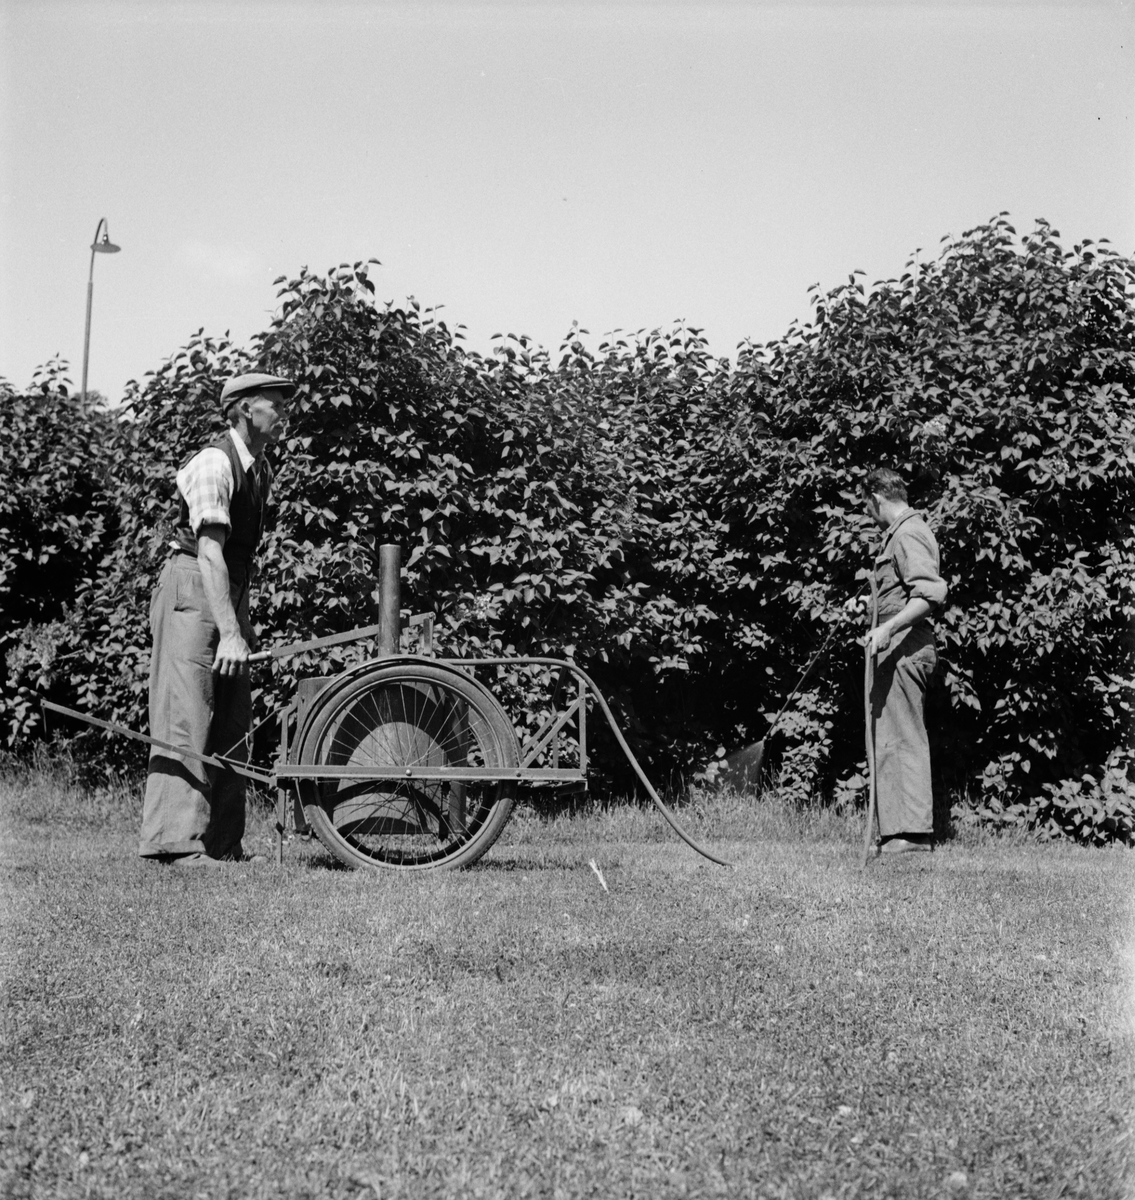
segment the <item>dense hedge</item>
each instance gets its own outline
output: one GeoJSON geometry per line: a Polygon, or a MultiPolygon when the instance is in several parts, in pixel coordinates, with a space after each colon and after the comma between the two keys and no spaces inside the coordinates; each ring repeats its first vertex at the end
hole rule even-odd
{"type": "MultiPolygon", "coordinates": [[[[404,604],[438,611],[440,642],[451,653],[573,653],[614,700],[635,743],[661,778],[711,773],[722,752],[756,738],[829,628],[837,626],[834,646],[788,714],[779,763],[800,794],[855,795],[861,767],[862,580],[875,530],[861,513],[858,483],[874,464],[897,466],[938,532],[952,601],[940,620],[944,684],[931,705],[944,786],[969,788],[983,818],[1091,838],[1135,834],[1126,786],[1129,729],[1135,330],[1130,307],[1135,263],[1089,243],[1065,253],[1046,224],[1019,239],[1003,217],[945,244],[937,260],[867,289],[858,279],[814,300],[813,318],[770,345],[742,345],[735,362],[714,359],[694,328],[613,338],[591,353],[574,330],[556,357],[511,334],[481,357],[430,310],[374,305],[365,262],[280,281],[279,315],[246,352],[202,333],[129,394],[123,421],[86,413],[99,435],[83,435],[61,405],[8,395],[3,416],[12,443],[35,438],[65,444],[68,423],[92,450],[78,459],[93,489],[82,536],[43,549],[40,591],[53,602],[6,618],[11,672],[1,699],[13,741],[35,732],[34,691],[43,687],[134,727],[144,726],[147,598],[161,561],[176,462],[215,433],[217,390],[231,372],[254,365],[295,378],[301,387],[279,464],[276,514],[255,599],[265,638],[294,640],[373,621],[376,545],[391,540],[405,547],[404,604]],[[62,569],[71,586],[42,583],[62,569]]],[[[47,458],[5,487],[42,496],[66,476],[47,458]]],[[[315,659],[273,676],[265,702],[284,699],[315,659]]],[[[599,746],[608,783],[627,782],[599,746]]],[[[322,660],[340,664],[361,651],[345,647],[322,660]]],[[[525,710],[524,680],[512,681],[512,697],[525,710]]]]}

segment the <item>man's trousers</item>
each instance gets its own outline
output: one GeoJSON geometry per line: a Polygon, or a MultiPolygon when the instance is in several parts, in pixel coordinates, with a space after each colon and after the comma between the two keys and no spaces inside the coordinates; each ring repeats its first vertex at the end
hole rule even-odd
{"type": "MultiPolygon", "coordinates": [[[[247,761],[251,714],[251,693],[249,675],[220,676],[212,670],[220,635],[204,592],[200,567],[195,557],[176,553],[165,565],[151,599],[150,621],[153,638],[149,700],[151,737],[202,754],[221,754],[241,762],[247,761]]],[[[144,857],[203,853],[213,858],[240,857],[245,824],[245,787],[243,777],[229,770],[211,766],[153,746],[149,762],[139,852],[144,857]]],[[[233,599],[243,634],[249,636],[246,589],[234,589],[233,599]]]]}
{"type": "Polygon", "coordinates": [[[900,633],[877,659],[871,696],[874,725],[878,824],[881,838],[902,834],[933,834],[933,801],[929,744],[924,719],[925,694],[938,662],[932,629],[920,624],[900,633]]]}

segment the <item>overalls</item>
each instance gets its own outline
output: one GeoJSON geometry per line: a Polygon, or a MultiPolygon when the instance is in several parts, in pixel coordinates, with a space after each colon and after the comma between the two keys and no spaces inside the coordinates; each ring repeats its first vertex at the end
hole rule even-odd
{"type": "MultiPolygon", "coordinates": [[[[929,744],[924,718],[925,694],[937,665],[934,631],[927,619],[894,635],[887,650],[877,656],[871,693],[874,728],[878,826],[882,839],[901,834],[930,835],[933,831],[933,804],[929,744]]],[[[945,596],[945,585],[938,573],[937,543],[918,512],[904,514],[887,532],[873,567],[874,627],[903,609],[913,594],[940,604],[945,596]],[[905,578],[900,562],[907,566],[905,578]]]]}

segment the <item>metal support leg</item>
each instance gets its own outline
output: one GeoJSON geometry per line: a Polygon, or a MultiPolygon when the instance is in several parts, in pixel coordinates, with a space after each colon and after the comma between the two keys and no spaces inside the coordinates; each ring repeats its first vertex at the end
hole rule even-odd
{"type": "MultiPolygon", "coordinates": [[[[284,839],[286,824],[288,791],[284,784],[277,784],[276,815],[276,865],[282,867],[284,851],[284,839]]],[[[280,712],[281,729],[280,734],[279,762],[283,764],[287,763],[289,746],[288,737],[290,720],[295,707],[288,707],[280,712]]]]}

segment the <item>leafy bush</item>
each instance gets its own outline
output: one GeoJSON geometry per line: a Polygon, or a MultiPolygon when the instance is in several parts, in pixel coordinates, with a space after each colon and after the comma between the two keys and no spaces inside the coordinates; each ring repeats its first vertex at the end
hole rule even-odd
{"type": "Polygon", "coordinates": [[[1022,799],[1006,786],[1005,763],[989,764],[983,775],[979,798],[961,806],[957,814],[959,822],[993,828],[1030,831],[1043,840],[1067,838],[1091,845],[1102,845],[1114,842],[1135,845],[1135,789],[1132,785],[1132,751],[1126,747],[1112,751],[1101,772],[1085,771],[1081,777],[1043,785],[1040,796],[1022,799]]]}
{"type": "Polygon", "coordinates": [[[4,384],[0,390],[0,492],[0,701],[14,730],[24,729],[39,716],[30,690],[18,694],[8,679],[28,678],[44,688],[50,685],[59,646],[75,628],[71,609],[81,589],[88,584],[118,532],[120,509],[108,476],[117,436],[116,424],[94,396],[85,403],[70,393],[65,364],[55,359],[38,372],[29,391],[20,395],[4,384]]]}

